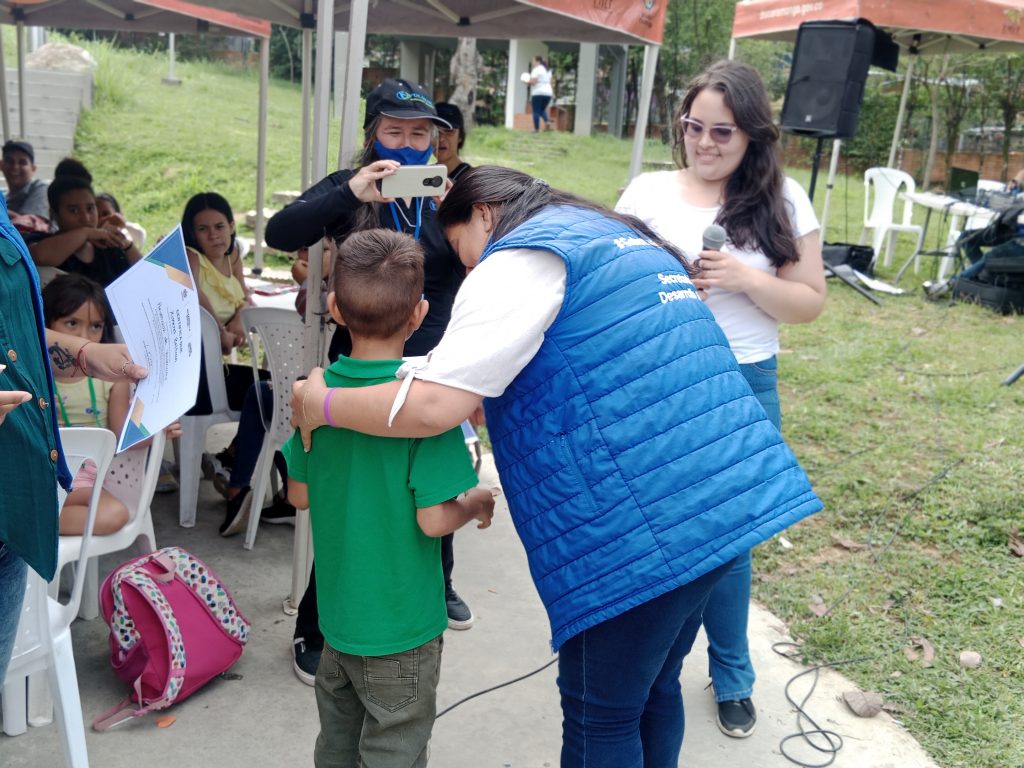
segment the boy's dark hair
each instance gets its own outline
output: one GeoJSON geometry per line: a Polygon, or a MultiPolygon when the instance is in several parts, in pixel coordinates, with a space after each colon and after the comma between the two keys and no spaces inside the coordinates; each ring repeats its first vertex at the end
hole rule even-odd
{"type": "MultiPolygon", "coordinates": [[[[234,222],[234,215],[230,205],[224,197],[214,192],[198,193],[188,200],[182,216],[182,229],[185,245],[200,253],[202,250],[195,235],[194,224],[195,217],[200,213],[206,210],[213,210],[222,214],[232,226],[234,222]]],[[[224,255],[229,254],[235,250],[236,236],[232,231],[229,245],[224,255]]]]}
{"type": "Polygon", "coordinates": [[[104,329],[102,341],[107,342],[112,340],[113,316],[102,285],[83,275],[72,273],[68,273],[57,276],[42,291],[44,322],[48,326],[58,319],[71,315],[87,302],[93,302],[104,314],[104,329]]]}
{"type": "Polygon", "coordinates": [[[64,195],[70,192],[82,190],[87,190],[95,197],[90,178],[73,174],[56,175],[47,188],[47,198],[51,211],[55,213],[59,209],[61,201],[64,195]]]}
{"type": "Polygon", "coordinates": [[[415,305],[422,297],[424,282],[424,253],[418,242],[408,234],[377,228],[354,233],[338,247],[332,279],[337,305],[351,334],[359,337],[382,339],[391,337],[407,323],[415,305]]]}

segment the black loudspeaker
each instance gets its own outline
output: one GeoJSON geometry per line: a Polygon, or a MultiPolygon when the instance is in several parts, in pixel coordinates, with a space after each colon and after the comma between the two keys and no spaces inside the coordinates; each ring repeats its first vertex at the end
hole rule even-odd
{"type": "Polygon", "coordinates": [[[873,25],[862,20],[855,22],[832,21],[804,23],[799,27],[781,119],[781,129],[794,134],[823,138],[852,138],[856,131],[867,72],[875,56],[876,31],[873,25]]]}

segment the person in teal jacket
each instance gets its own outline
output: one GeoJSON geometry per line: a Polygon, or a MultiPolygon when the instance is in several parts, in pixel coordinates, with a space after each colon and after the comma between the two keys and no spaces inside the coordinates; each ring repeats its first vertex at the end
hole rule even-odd
{"type": "Polygon", "coordinates": [[[726,338],[698,294],[680,253],[634,217],[611,212],[510,168],[482,167],[465,172],[440,206],[437,219],[470,272],[457,296],[448,330],[425,364],[410,362],[397,372],[400,381],[357,389],[326,389],[319,369],[293,389],[293,411],[304,432],[327,423],[372,434],[399,437],[431,436],[458,423],[483,401],[501,484],[551,625],[553,649],[559,651],[559,684],[563,714],[563,768],[676,768],[682,740],[683,714],[679,679],[683,658],[692,646],[710,590],[739,554],[822,507],[802,470],[740,372],[726,338]]]}
{"type": "Polygon", "coordinates": [[[145,378],[146,369],[133,363],[124,345],[98,343],[44,329],[38,276],[23,240],[11,223],[5,204],[0,205],[0,490],[0,683],[2,687],[24,598],[27,566],[49,581],[56,568],[58,537],[58,508],[57,485],[70,490],[71,480],[61,450],[54,398],[52,369],[59,369],[63,378],[88,375],[112,381],[145,378]]]}

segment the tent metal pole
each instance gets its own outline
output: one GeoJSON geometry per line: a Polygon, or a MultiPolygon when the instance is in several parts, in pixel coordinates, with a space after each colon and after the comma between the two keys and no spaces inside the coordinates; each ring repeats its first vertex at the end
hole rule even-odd
{"type": "Polygon", "coordinates": [[[641,91],[631,159],[628,180],[632,179],[639,174],[641,168],[644,144],[648,122],[655,73],[660,46],[654,45],[645,46],[641,91]]]}
{"type": "Polygon", "coordinates": [[[11,138],[9,120],[6,68],[2,40],[2,26],[0,26],[0,69],[3,70],[0,77],[0,124],[1,122],[4,143],[11,138]]]}
{"type": "Polygon", "coordinates": [[[305,191],[311,184],[310,174],[311,94],[312,61],[313,41],[313,30],[306,28],[302,32],[301,73],[302,101],[301,146],[300,190],[305,191]]]}
{"type": "Polygon", "coordinates": [[[731,36],[728,51],[727,58],[732,61],[735,57],[736,49],[736,38],[732,37],[731,36]]]}
{"type": "Polygon", "coordinates": [[[26,135],[26,110],[25,106],[26,102],[25,83],[25,28],[24,23],[19,21],[16,25],[17,57],[18,63],[18,93],[19,115],[19,137],[24,139],[26,135]]]}
{"type": "Polygon", "coordinates": [[[345,101],[343,107],[339,141],[338,168],[351,166],[353,148],[356,143],[360,106],[361,88],[368,16],[368,0],[353,0],[350,10],[345,91],[345,101]]]}
{"type": "Polygon", "coordinates": [[[253,274],[260,275],[263,268],[263,242],[265,227],[264,209],[265,193],[267,126],[270,42],[269,37],[260,40],[260,72],[258,128],[256,197],[256,212],[253,274]]]}
{"type": "Polygon", "coordinates": [[[832,152],[826,186],[826,190],[820,222],[820,240],[823,246],[826,238],[826,231],[829,213],[830,203],[837,172],[838,163],[842,141],[838,139],[833,140],[832,152]]]}
{"type": "Polygon", "coordinates": [[[917,59],[917,55],[912,55],[909,60],[905,76],[904,83],[899,106],[897,118],[887,163],[887,167],[892,168],[896,167],[896,156],[902,133],[913,72],[917,59]]]}

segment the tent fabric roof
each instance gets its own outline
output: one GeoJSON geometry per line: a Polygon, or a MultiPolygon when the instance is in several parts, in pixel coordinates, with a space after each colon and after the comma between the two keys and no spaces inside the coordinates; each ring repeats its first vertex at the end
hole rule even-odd
{"type": "Polygon", "coordinates": [[[0,0],[0,23],[13,24],[20,21],[32,26],[119,31],[152,32],[169,32],[187,34],[206,33],[215,35],[269,37],[271,29],[269,22],[181,0],[103,0],[99,2],[84,0],[47,0],[20,5],[12,0],[0,0]]]}
{"type": "MultiPolygon", "coordinates": [[[[486,0],[379,0],[369,5],[367,29],[373,33],[408,36],[471,37],[503,40],[513,38],[584,42],[661,45],[668,0],[486,0]]],[[[257,17],[281,25],[314,27],[317,3],[313,0],[194,0],[204,5],[257,17]],[[307,6],[313,11],[303,15],[307,6]]],[[[335,29],[346,30],[348,23],[348,4],[340,2],[335,11],[335,29]]]]}
{"type": "Polygon", "coordinates": [[[1007,52],[1024,45],[1024,0],[815,0],[741,0],[736,7],[733,29],[733,38],[758,38],[793,41],[800,23],[811,21],[866,19],[890,33],[903,50],[921,53],[1007,52]]]}

